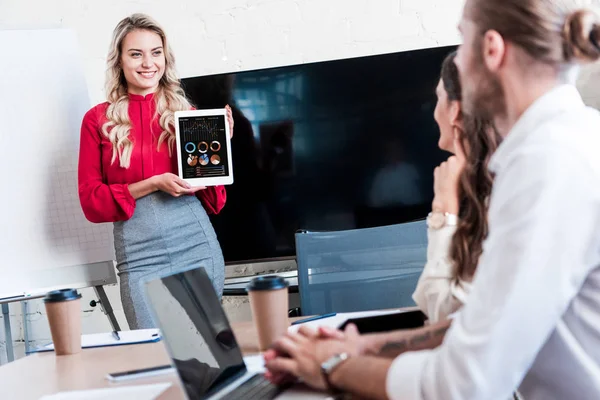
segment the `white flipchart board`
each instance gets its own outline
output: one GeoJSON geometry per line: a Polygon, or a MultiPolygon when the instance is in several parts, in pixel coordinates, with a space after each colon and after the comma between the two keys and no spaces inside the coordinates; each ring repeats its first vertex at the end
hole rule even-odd
{"type": "Polygon", "coordinates": [[[92,224],[85,219],[80,207],[77,190],[77,173],[79,138],[81,121],[90,104],[75,33],[64,29],[40,30],[0,30],[0,46],[3,59],[0,76],[0,164],[2,192],[0,196],[0,298],[28,294],[42,293],[50,289],[69,287],[88,287],[116,282],[113,263],[112,224],[92,224]]]}

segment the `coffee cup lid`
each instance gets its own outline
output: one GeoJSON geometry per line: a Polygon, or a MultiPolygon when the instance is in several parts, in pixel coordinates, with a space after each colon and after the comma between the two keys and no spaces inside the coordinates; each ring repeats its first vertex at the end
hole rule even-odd
{"type": "Polygon", "coordinates": [[[274,290],[283,289],[288,287],[288,282],[283,278],[279,276],[261,276],[253,278],[246,288],[246,291],[259,291],[274,290]]]}
{"type": "Polygon", "coordinates": [[[59,290],[52,291],[47,293],[46,297],[44,298],[44,302],[57,302],[74,300],[78,299],[82,297],[80,293],[78,293],[76,289],[63,289],[59,290]]]}

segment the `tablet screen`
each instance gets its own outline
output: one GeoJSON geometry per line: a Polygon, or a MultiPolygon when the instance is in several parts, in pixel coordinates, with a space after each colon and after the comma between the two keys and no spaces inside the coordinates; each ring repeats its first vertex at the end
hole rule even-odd
{"type": "Polygon", "coordinates": [[[181,152],[181,169],[183,179],[188,179],[210,177],[221,177],[229,175],[225,122],[225,116],[221,115],[216,115],[212,116],[201,116],[179,117],[179,128],[181,152]]]}

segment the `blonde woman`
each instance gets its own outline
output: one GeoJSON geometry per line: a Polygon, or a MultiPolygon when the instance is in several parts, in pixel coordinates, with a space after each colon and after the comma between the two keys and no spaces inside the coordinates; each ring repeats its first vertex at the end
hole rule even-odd
{"type": "MultiPolygon", "coordinates": [[[[216,291],[221,295],[224,282],[224,261],[217,237],[206,213],[217,213],[223,208],[226,198],[225,187],[192,187],[178,177],[175,151],[174,112],[193,108],[185,96],[176,74],[174,57],[162,28],[151,18],[142,14],[134,14],[119,22],[114,31],[107,62],[106,87],[107,101],[94,107],[86,113],[82,122],[79,161],[79,193],[82,210],[89,221],[97,223],[113,222],[115,247],[123,307],[130,329],[153,328],[153,323],[144,300],[142,283],[147,279],[165,273],[203,266],[211,278],[216,291]]],[[[233,120],[228,106],[228,122],[233,132],[233,120]]]]}

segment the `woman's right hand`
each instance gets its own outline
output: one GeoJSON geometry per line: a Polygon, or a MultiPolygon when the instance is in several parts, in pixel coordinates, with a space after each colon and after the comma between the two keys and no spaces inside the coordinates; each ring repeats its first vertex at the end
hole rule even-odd
{"type": "Polygon", "coordinates": [[[206,189],[206,187],[200,186],[193,187],[183,180],[176,175],[171,173],[165,173],[153,177],[156,189],[166,193],[168,193],[174,197],[179,197],[183,195],[187,195],[192,194],[200,190],[206,189]]]}
{"type": "Polygon", "coordinates": [[[461,146],[455,138],[455,154],[449,158],[434,170],[434,198],[432,206],[433,211],[446,212],[457,215],[459,211],[459,179],[466,163],[466,158],[461,146]]]}

